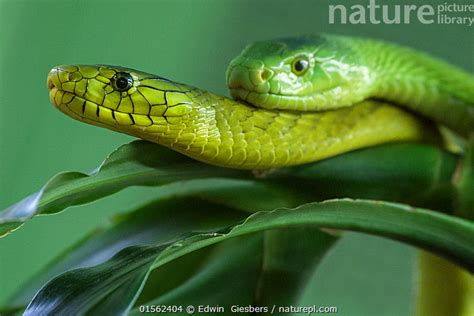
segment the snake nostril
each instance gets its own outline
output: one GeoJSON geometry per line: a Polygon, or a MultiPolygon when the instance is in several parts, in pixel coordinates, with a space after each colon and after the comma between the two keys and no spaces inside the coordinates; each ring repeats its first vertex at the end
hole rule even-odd
{"type": "Polygon", "coordinates": [[[263,82],[267,82],[271,77],[272,75],[272,71],[266,68],[264,68],[260,73],[260,77],[263,82]]]}
{"type": "Polygon", "coordinates": [[[55,85],[53,81],[50,77],[48,77],[47,84],[49,90],[53,89],[54,87],[55,89],[55,85]]]}
{"type": "Polygon", "coordinates": [[[50,77],[52,76],[48,76],[48,90],[51,90],[57,87],[56,86],[54,83],[54,80],[50,77]]]}

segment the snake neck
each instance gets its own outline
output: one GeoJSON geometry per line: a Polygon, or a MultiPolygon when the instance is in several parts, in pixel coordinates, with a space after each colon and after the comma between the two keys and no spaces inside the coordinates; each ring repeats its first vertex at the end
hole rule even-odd
{"type": "Polygon", "coordinates": [[[367,64],[374,78],[371,93],[372,97],[389,101],[408,108],[448,127],[463,136],[467,136],[474,131],[474,77],[460,69],[420,52],[393,44],[377,41],[366,40],[360,39],[355,45],[357,50],[364,52],[363,56],[370,56],[370,58],[364,57],[364,64],[367,64]]]}
{"type": "Polygon", "coordinates": [[[146,131],[138,136],[169,147],[192,158],[215,165],[240,169],[267,169],[312,162],[356,149],[383,143],[397,141],[411,141],[425,139],[432,131],[411,115],[402,110],[379,102],[369,101],[337,111],[314,113],[275,111],[260,109],[197,89],[187,93],[192,104],[192,112],[174,120],[171,125],[164,125],[159,132],[151,134],[146,131]]]}

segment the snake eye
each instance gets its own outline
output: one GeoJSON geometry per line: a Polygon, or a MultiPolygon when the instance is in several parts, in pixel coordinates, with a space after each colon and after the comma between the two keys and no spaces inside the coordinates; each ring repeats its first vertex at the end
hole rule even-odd
{"type": "Polygon", "coordinates": [[[305,74],[308,69],[310,64],[308,59],[304,56],[300,56],[302,57],[298,57],[291,63],[292,72],[298,76],[301,76],[305,74]]]}
{"type": "Polygon", "coordinates": [[[126,91],[132,87],[133,85],[133,79],[129,73],[121,72],[118,73],[113,76],[112,80],[112,84],[114,89],[120,92],[126,91]]]}

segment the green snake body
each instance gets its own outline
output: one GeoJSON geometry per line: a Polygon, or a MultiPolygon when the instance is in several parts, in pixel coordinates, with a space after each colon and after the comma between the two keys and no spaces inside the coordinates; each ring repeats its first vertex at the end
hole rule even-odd
{"type": "Polygon", "coordinates": [[[237,57],[232,61],[228,70],[227,79],[233,97],[244,100],[260,107],[304,111],[316,111],[350,106],[365,99],[374,98],[385,100],[410,109],[449,127],[460,134],[466,136],[474,130],[474,79],[472,75],[442,61],[415,50],[390,43],[368,39],[321,34],[317,35],[254,43],[250,45],[237,57]],[[292,63],[301,58],[307,60],[310,65],[305,73],[299,76],[291,71],[292,63]]]}
{"type": "Polygon", "coordinates": [[[311,162],[355,149],[392,141],[411,141],[433,137],[433,127],[404,110],[385,102],[369,99],[378,98],[402,104],[448,127],[462,135],[467,135],[473,131],[473,116],[472,77],[453,67],[416,52],[389,44],[355,39],[352,46],[348,45],[349,38],[317,36],[258,43],[250,46],[231,63],[227,76],[231,93],[237,100],[215,95],[203,90],[138,71],[121,67],[76,65],[54,67],[48,76],[51,101],[58,109],[77,120],[125,133],[167,146],[198,160],[221,166],[243,169],[266,169],[311,162]],[[293,63],[303,58],[307,67],[303,73],[298,72],[301,67],[293,63]],[[371,49],[374,58],[363,58],[363,49],[371,49]],[[405,54],[397,59],[396,50],[405,54]]]}

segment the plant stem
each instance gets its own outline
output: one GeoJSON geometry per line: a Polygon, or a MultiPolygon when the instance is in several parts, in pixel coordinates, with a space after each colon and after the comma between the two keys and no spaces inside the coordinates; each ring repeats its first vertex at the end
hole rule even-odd
{"type": "MultiPolygon", "coordinates": [[[[443,259],[424,251],[419,251],[418,268],[418,283],[415,315],[420,316],[430,315],[449,316],[469,316],[474,315],[474,276],[455,265],[443,259]]],[[[461,160],[452,181],[457,188],[457,199],[454,204],[454,215],[458,216],[471,220],[474,218],[474,146],[474,134],[467,143],[465,156],[461,160]]]]}
{"type": "Polygon", "coordinates": [[[469,316],[474,315],[474,277],[464,270],[449,262],[443,259],[424,251],[419,251],[418,266],[418,289],[415,315],[420,316],[432,315],[433,316],[469,316]]]}

